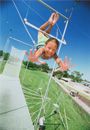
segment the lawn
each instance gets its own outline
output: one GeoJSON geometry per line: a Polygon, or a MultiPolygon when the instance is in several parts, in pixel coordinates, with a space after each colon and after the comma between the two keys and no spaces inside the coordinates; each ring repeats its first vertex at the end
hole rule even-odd
{"type": "MultiPolygon", "coordinates": [[[[49,75],[46,73],[40,71],[32,70],[26,70],[23,66],[20,73],[20,82],[21,80],[22,87],[26,100],[30,113],[33,122],[35,126],[35,130],[37,130],[38,126],[37,122],[38,118],[44,115],[45,117],[46,130],[90,130],[90,115],[89,115],[82,110],[64,91],[52,80],[49,87],[49,90],[46,97],[44,101],[43,101],[46,90],[48,83],[49,79],[49,75]],[[43,107],[42,104],[42,100],[43,102],[43,107]],[[41,107],[42,105],[42,109],[40,109],[41,107]],[[54,107],[57,106],[59,107],[54,107]]],[[[5,64],[6,63],[1,63],[3,64],[0,64],[0,72],[1,74],[5,64]]]]}
{"type": "Polygon", "coordinates": [[[52,80],[50,84],[48,93],[47,94],[46,98],[44,98],[49,79],[49,77],[47,73],[42,72],[34,70],[25,70],[25,69],[23,66],[20,73],[20,80],[23,87],[23,91],[25,95],[26,100],[33,122],[35,126],[35,130],[38,126],[37,124],[39,117],[45,115],[45,118],[46,130],[90,130],[90,116],[81,109],[66,93],[52,80]],[[42,106],[42,102],[43,100],[43,104],[42,106]]]}

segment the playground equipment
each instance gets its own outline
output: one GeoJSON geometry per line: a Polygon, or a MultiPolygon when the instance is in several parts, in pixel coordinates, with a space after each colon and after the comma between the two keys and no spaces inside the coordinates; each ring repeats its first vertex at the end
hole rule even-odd
{"type": "MultiPolygon", "coordinates": [[[[54,63],[52,71],[47,85],[46,84],[46,89],[44,95],[41,88],[43,83],[42,79],[40,83],[39,89],[40,87],[39,91],[37,86],[36,92],[30,88],[31,89],[27,89],[24,91],[30,91],[31,96],[32,94],[32,99],[33,99],[37,98],[38,100],[37,104],[34,105],[40,104],[40,109],[30,114],[29,113],[25,99],[22,91],[21,86],[19,79],[19,75],[23,59],[24,59],[25,51],[28,49],[24,50],[20,50],[17,48],[13,46],[12,47],[10,55],[10,56],[6,64],[3,72],[1,76],[0,74],[0,86],[2,91],[1,92],[1,96],[0,100],[4,100],[1,98],[4,97],[6,102],[3,106],[3,104],[1,104],[1,110],[2,122],[0,120],[0,125],[2,129],[6,129],[9,130],[13,128],[16,130],[18,129],[21,130],[25,128],[27,130],[38,130],[38,120],[40,119],[42,111],[43,111],[43,114],[46,114],[46,106],[48,102],[49,104],[51,99],[48,96],[49,88],[50,90],[50,85],[54,69],[55,69],[55,63],[54,63]],[[32,117],[33,118],[35,114],[37,114],[36,118],[32,121],[32,117]],[[3,121],[6,125],[3,126],[3,121]],[[6,122],[7,119],[9,119],[7,123],[6,122]],[[13,123],[11,124],[10,122],[12,121],[13,123]],[[18,127],[19,125],[20,123],[20,128],[18,127]],[[5,110],[3,109],[4,107],[5,109],[5,110]],[[6,91],[7,89],[7,93],[6,91]],[[8,107],[7,105],[8,103],[8,107]],[[30,116],[31,114],[31,118],[30,116]]],[[[65,44],[66,46],[65,36],[66,30],[71,16],[68,18],[61,13],[60,13],[56,10],[41,0],[38,0],[39,4],[40,4],[48,9],[52,12],[56,12],[57,13],[65,20],[65,25],[62,34],[59,27],[57,23],[56,26],[56,36],[54,36],[51,34],[48,35],[51,37],[57,38],[60,43],[59,50],[58,48],[58,52],[59,54],[62,44],[65,44]],[[59,36],[60,34],[60,38],[59,36]]],[[[25,18],[23,17],[22,16],[15,1],[13,0],[12,1],[12,2],[18,15],[16,16],[20,19],[25,30],[32,42],[32,45],[29,45],[29,50],[32,46],[33,49],[36,45],[36,42],[32,36],[33,35],[29,32],[28,27],[32,28],[37,31],[41,30],[36,26],[28,21],[28,17],[29,9],[31,9],[29,5],[23,0],[23,2],[28,9],[26,10],[28,10],[25,18]]],[[[46,120],[54,115],[58,115],[61,121],[65,128],[66,129],[69,127],[66,127],[59,109],[59,105],[56,103],[53,104],[53,109],[56,108],[58,109],[58,113],[55,109],[52,114],[52,111],[48,117],[46,117],[46,120]]],[[[9,37],[9,41],[12,40],[18,42],[27,46],[28,44],[23,42],[18,39],[13,37],[9,37]]],[[[54,130],[56,130],[59,128],[60,124],[61,123],[58,123],[54,130]]],[[[23,78],[24,81],[26,71],[25,72],[23,78]]],[[[37,12],[36,12],[37,14],[39,13],[37,12]]],[[[47,122],[46,125],[48,125],[47,122]]],[[[7,42],[6,45],[7,47],[7,42]]]]}

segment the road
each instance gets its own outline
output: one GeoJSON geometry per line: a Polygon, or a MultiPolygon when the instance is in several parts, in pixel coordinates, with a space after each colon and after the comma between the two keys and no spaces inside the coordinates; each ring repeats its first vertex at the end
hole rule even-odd
{"type": "Polygon", "coordinates": [[[65,87],[61,82],[61,81],[56,78],[53,77],[53,78],[58,85],[72,98],[81,108],[82,106],[82,109],[88,113],[90,116],[90,107],[84,102],[80,99],[79,98],[78,96],[73,97],[73,96],[70,95],[70,90],[65,87]]]}

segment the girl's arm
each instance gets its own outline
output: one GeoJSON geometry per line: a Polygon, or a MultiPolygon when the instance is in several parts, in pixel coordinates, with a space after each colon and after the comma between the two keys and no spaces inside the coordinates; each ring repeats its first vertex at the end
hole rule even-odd
{"type": "Polygon", "coordinates": [[[44,52],[44,48],[40,48],[40,49],[34,51],[34,54],[31,49],[30,51],[30,54],[28,56],[28,60],[32,62],[39,62],[41,64],[45,64],[45,62],[40,61],[39,58],[42,54],[44,52]]]}
{"type": "Polygon", "coordinates": [[[54,56],[54,58],[56,62],[59,66],[61,71],[66,71],[70,68],[70,64],[69,64],[68,60],[65,59],[63,62],[58,56],[54,56]]]}
{"type": "Polygon", "coordinates": [[[43,53],[44,52],[44,48],[42,47],[43,48],[39,48],[39,49],[35,51],[35,57],[39,58],[43,53]]]}

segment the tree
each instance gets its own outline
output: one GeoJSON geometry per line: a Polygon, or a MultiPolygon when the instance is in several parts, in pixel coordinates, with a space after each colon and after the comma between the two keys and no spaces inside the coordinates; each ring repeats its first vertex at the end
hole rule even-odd
{"type": "Polygon", "coordinates": [[[39,65],[31,62],[25,61],[23,61],[23,63],[25,66],[26,67],[27,65],[27,69],[40,70],[46,72],[48,72],[50,70],[48,64],[43,64],[39,65]]]}
{"type": "Polygon", "coordinates": [[[71,76],[69,75],[68,71],[64,71],[63,73],[63,77],[68,78],[71,76]]]}
{"type": "Polygon", "coordinates": [[[74,82],[81,82],[82,80],[83,73],[81,73],[78,71],[74,71],[70,74],[72,75],[70,76],[74,82]]]}
{"type": "Polygon", "coordinates": [[[48,72],[50,70],[48,64],[43,64],[41,65],[40,66],[41,70],[45,72],[48,72]]]}
{"type": "Polygon", "coordinates": [[[8,60],[10,54],[8,53],[4,53],[4,60],[8,60]]]}
{"type": "Polygon", "coordinates": [[[39,69],[39,65],[36,64],[32,62],[27,62],[25,63],[27,67],[27,69],[31,69],[35,70],[39,69]]]}
{"type": "Polygon", "coordinates": [[[60,78],[64,75],[63,74],[61,71],[55,71],[54,73],[53,71],[53,76],[55,76],[59,79],[62,79],[60,78]]]}
{"type": "Polygon", "coordinates": [[[4,56],[3,55],[3,50],[0,50],[0,57],[4,56]]]}

